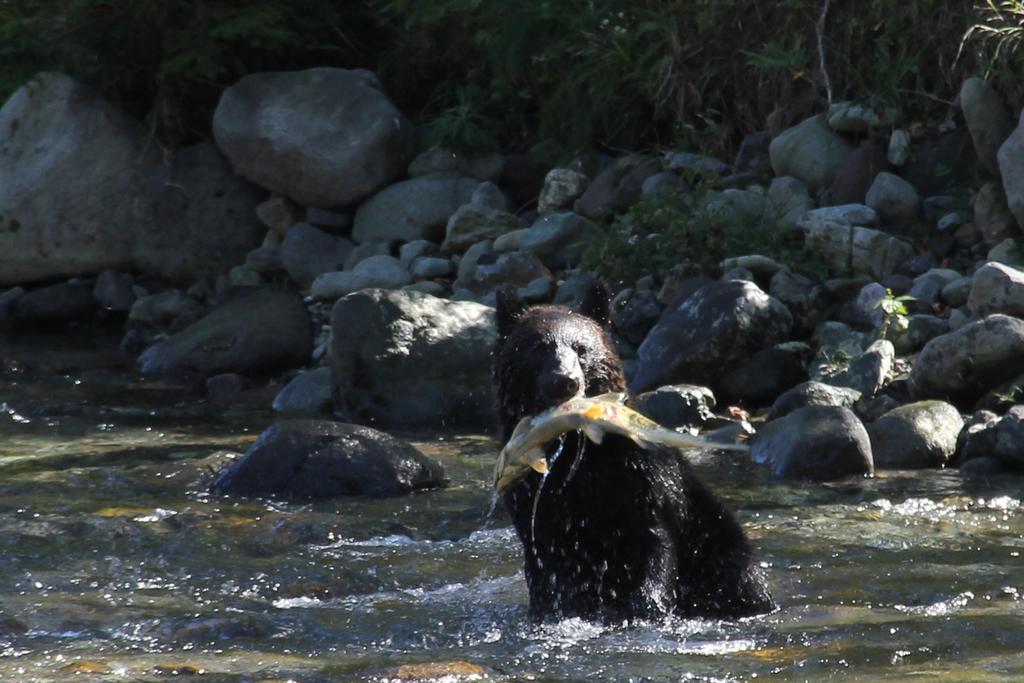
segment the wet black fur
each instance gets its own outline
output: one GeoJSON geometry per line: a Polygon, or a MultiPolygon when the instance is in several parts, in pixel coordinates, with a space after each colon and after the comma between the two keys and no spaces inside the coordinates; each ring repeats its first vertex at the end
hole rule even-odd
{"type": "MultiPolygon", "coordinates": [[[[696,476],[678,451],[665,448],[641,449],[626,438],[610,435],[598,446],[577,433],[569,433],[562,444],[554,443],[547,448],[550,472],[546,480],[533,471],[503,496],[523,546],[531,616],[539,620],[579,617],[609,621],[677,615],[687,617],[734,618],[771,611],[773,603],[740,525],[723,504],[696,476]]],[[[499,336],[493,359],[503,436],[506,440],[522,417],[535,414],[568,398],[553,396],[550,389],[566,383],[546,382],[545,373],[579,371],[583,377],[583,392],[589,396],[626,389],[621,366],[607,332],[607,292],[598,287],[586,298],[579,314],[559,306],[524,307],[510,291],[499,291],[497,313],[499,336]]]]}

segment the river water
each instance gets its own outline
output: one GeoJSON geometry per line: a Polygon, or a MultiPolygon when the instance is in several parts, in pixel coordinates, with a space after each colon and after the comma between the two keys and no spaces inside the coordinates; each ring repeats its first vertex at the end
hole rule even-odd
{"type": "Polygon", "coordinates": [[[439,680],[474,680],[474,670],[498,681],[932,680],[973,681],[1024,679],[1024,479],[965,480],[954,471],[892,472],[828,485],[774,482],[735,456],[705,456],[695,463],[699,473],[737,512],[767,569],[780,609],[775,613],[737,623],[679,619],[628,626],[602,626],[573,620],[539,627],[528,624],[519,546],[503,512],[493,512],[488,482],[499,445],[486,435],[402,434],[446,466],[450,487],[391,500],[352,499],[308,504],[212,497],[203,492],[215,472],[274,420],[261,393],[229,404],[206,401],[195,386],[139,378],[117,351],[114,334],[76,333],[0,340],[0,680],[380,681],[446,671],[439,680]],[[437,667],[399,670],[394,667],[424,663],[437,667]]]}

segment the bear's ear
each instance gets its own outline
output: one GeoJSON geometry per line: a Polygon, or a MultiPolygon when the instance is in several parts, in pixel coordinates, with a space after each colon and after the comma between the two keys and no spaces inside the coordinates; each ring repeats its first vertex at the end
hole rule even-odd
{"type": "Polygon", "coordinates": [[[594,320],[604,328],[611,327],[611,318],[609,306],[610,294],[604,282],[597,279],[586,291],[580,304],[579,313],[594,320]]]}
{"type": "Polygon", "coordinates": [[[508,285],[500,286],[495,292],[496,300],[496,321],[499,340],[507,337],[515,326],[521,319],[527,307],[517,294],[515,287],[508,285]]]}

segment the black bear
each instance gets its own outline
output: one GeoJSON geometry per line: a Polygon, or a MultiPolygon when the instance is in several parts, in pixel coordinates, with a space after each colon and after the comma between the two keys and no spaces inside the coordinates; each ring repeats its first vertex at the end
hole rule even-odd
{"type": "MultiPolygon", "coordinates": [[[[588,441],[581,433],[570,433],[546,448],[549,472],[544,476],[532,471],[503,495],[524,550],[530,614],[535,621],[575,617],[612,622],[675,615],[686,617],[735,618],[772,611],[774,605],[763,576],[754,562],[743,529],[721,501],[698,479],[679,452],[668,448],[642,449],[624,437],[609,434],[600,445],[588,441]]],[[[521,418],[541,412],[573,397],[625,391],[623,371],[607,330],[609,325],[608,296],[603,286],[595,286],[587,293],[579,313],[558,305],[526,307],[511,289],[498,290],[497,300],[498,339],[494,354],[494,373],[503,438],[507,440],[521,418]]]]}

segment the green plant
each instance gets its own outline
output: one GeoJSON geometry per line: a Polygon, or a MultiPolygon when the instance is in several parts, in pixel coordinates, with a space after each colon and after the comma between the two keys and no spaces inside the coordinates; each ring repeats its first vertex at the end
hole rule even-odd
{"type": "Polygon", "coordinates": [[[492,119],[484,114],[479,103],[481,97],[475,88],[457,88],[456,104],[441,111],[430,123],[429,141],[432,145],[441,146],[457,151],[466,152],[486,150],[495,151],[499,148],[497,139],[489,130],[496,125],[492,119]]]}
{"type": "Polygon", "coordinates": [[[909,326],[909,312],[906,304],[910,301],[914,301],[915,297],[908,295],[896,296],[888,287],[884,296],[874,306],[882,311],[883,317],[882,327],[879,335],[880,339],[886,339],[890,332],[902,332],[907,330],[909,326]]]}
{"type": "Polygon", "coordinates": [[[762,254],[784,262],[793,262],[802,248],[802,238],[798,233],[783,231],[769,209],[758,215],[746,214],[722,198],[720,194],[699,185],[696,190],[685,192],[659,192],[644,196],[609,225],[596,229],[584,252],[583,267],[600,273],[611,281],[629,283],[648,273],[663,272],[678,265],[694,273],[710,274],[718,271],[718,264],[727,256],[746,254],[762,254]]]}

